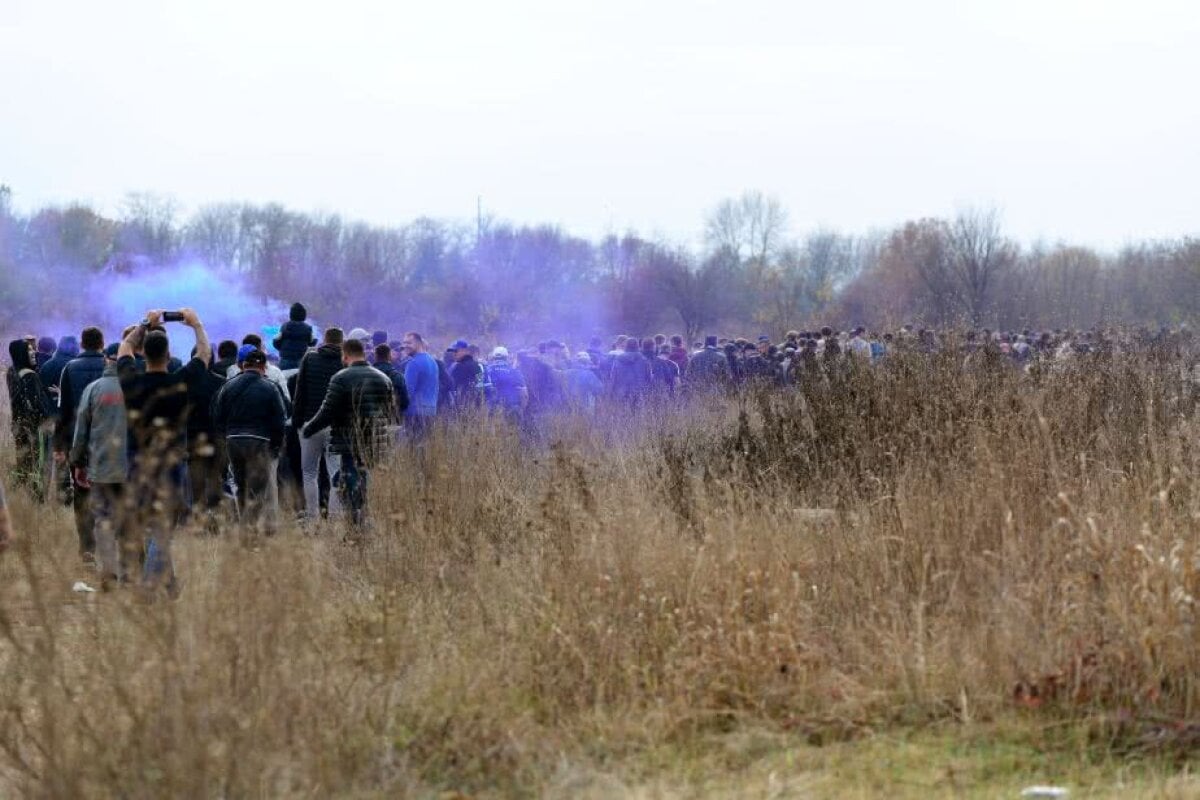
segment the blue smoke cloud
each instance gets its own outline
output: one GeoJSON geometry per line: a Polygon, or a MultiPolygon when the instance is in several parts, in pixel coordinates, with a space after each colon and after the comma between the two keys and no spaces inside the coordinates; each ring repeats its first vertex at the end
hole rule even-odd
{"type": "MultiPolygon", "coordinates": [[[[249,286],[244,277],[231,271],[215,269],[199,261],[192,260],[169,266],[140,268],[131,273],[105,276],[100,294],[103,306],[98,310],[110,325],[118,328],[139,321],[149,309],[175,310],[189,306],[197,311],[214,345],[220,340],[227,338],[238,340],[249,332],[262,332],[269,346],[270,338],[264,331],[278,328],[278,322],[287,319],[288,306],[281,301],[257,295],[249,286]]],[[[174,355],[184,358],[194,345],[194,336],[189,328],[172,324],[168,329],[174,355]]]]}

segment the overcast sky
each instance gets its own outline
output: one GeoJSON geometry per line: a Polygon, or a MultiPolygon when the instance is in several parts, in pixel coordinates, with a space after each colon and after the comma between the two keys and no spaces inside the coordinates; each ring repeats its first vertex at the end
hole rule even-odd
{"type": "Polygon", "coordinates": [[[752,187],[779,196],[797,233],[821,225],[859,232],[926,215],[947,215],[966,205],[998,206],[1011,235],[1114,246],[1132,239],[1200,233],[1200,4],[1154,0],[1116,3],[1052,0],[861,2],[630,0],[310,2],[306,0],[0,0],[0,181],[13,187],[19,208],[84,199],[112,212],[129,190],[170,194],[188,211],[213,200],[277,201],[301,210],[323,210],[380,223],[401,223],[420,215],[471,220],[478,195],[489,213],[520,222],[555,222],[588,237],[631,228],[682,242],[697,236],[704,213],[722,198],[752,187]]]}

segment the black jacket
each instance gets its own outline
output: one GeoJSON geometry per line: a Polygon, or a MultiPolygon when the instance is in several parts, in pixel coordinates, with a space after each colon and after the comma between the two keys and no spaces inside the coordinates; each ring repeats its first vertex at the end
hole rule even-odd
{"type": "Polygon", "coordinates": [[[60,385],[61,376],[64,369],[73,357],[57,350],[53,357],[39,368],[39,376],[44,387],[55,387],[60,385]]]}
{"type": "Polygon", "coordinates": [[[277,451],[282,443],[286,413],[281,392],[275,385],[253,370],[246,370],[227,382],[217,394],[212,407],[212,421],[217,434],[226,438],[241,437],[250,437],[268,440],[273,451],[277,451]]]}
{"type": "Polygon", "coordinates": [[[453,389],[456,401],[460,407],[476,406],[480,405],[481,395],[480,389],[482,373],[482,369],[477,361],[471,355],[467,356],[449,365],[448,372],[453,384],[453,389]]]}
{"type": "Polygon", "coordinates": [[[15,436],[19,429],[23,433],[31,433],[52,416],[54,411],[52,401],[44,388],[24,342],[20,340],[11,342],[9,350],[13,365],[6,373],[11,406],[11,418],[15,436]]]}
{"type": "Polygon", "coordinates": [[[651,387],[653,378],[652,365],[639,351],[627,351],[614,358],[609,381],[610,390],[615,397],[625,400],[635,399],[645,394],[651,387]]]}
{"type": "Polygon", "coordinates": [[[69,451],[71,447],[76,412],[85,387],[102,376],[106,360],[100,351],[83,351],[80,355],[68,362],[62,371],[59,383],[59,412],[54,431],[54,449],[63,452],[69,451]]]}
{"type": "Polygon", "coordinates": [[[306,439],[328,427],[332,429],[330,448],[335,454],[349,454],[366,463],[374,462],[386,449],[388,442],[388,428],[395,418],[395,391],[392,382],[382,373],[364,360],[355,363],[339,372],[330,380],[327,394],[317,413],[303,428],[302,434],[306,439]]]}
{"type": "Polygon", "coordinates": [[[273,342],[280,355],[279,368],[285,370],[297,368],[308,349],[316,344],[313,334],[312,326],[303,321],[289,320],[281,327],[280,332],[273,342]]]}
{"type": "Polygon", "coordinates": [[[187,425],[189,442],[198,442],[202,439],[201,434],[210,442],[215,433],[212,410],[216,397],[227,382],[225,378],[214,373],[210,369],[189,388],[189,397],[190,409],[187,425]]]}
{"type": "Polygon", "coordinates": [[[375,368],[386,376],[392,383],[395,391],[396,411],[396,423],[400,422],[409,405],[407,388],[403,374],[392,363],[376,363],[375,368]]]}
{"type": "Polygon", "coordinates": [[[343,368],[341,357],[341,348],[337,345],[324,344],[315,351],[306,354],[301,361],[293,401],[293,419],[297,427],[311,419],[317,412],[324,400],[331,378],[343,368]]]}

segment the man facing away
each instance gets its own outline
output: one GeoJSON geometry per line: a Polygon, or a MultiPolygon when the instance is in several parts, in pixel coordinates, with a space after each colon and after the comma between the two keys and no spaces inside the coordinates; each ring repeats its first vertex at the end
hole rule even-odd
{"type": "Polygon", "coordinates": [[[74,418],[69,459],[76,488],[90,501],[90,517],[94,522],[94,532],[88,531],[99,562],[102,584],[107,589],[115,580],[128,580],[137,566],[136,555],[129,547],[128,533],[132,516],[128,506],[130,498],[125,491],[128,474],[127,447],[127,417],[123,392],[117,374],[117,345],[113,344],[103,353],[104,367],[102,376],[88,383],[79,400],[74,418]]]}
{"type": "Polygon", "coordinates": [[[287,412],[281,395],[275,386],[265,378],[267,359],[263,351],[254,349],[242,358],[242,372],[225,384],[218,393],[213,404],[213,425],[218,435],[224,438],[226,451],[236,486],[239,514],[243,524],[252,528],[262,527],[267,533],[274,533],[276,525],[271,488],[275,475],[275,459],[282,444],[287,412]]]}
{"type": "Polygon", "coordinates": [[[352,525],[361,525],[364,519],[369,473],[387,450],[389,439],[388,431],[395,413],[395,390],[391,380],[367,362],[365,349],[361,341],[349,338],[342,346],[344,368],[331,378],[325,398],[316,414],[302,429],[302,441],[330,428],[330,450],[340,457],[341,489],[344,495],[343,501],[350,509],[352,525]]]}
{"type": "MultiPolygon", "coordinates": [[[[59,376],[59,413],[55,423],[54,440],[54,456],[56,464],[67,465],[67,452],[73,448],[74,425],[81,400],[87,387],[102,376],[106,370],[103,333],[97,327],[88,327],[82,331],[80,339],[83,349],[79,355],[66,363],[59,376]]],[[[85,561],[94,559],[96,544],[94,533],[95,521],[92,514],[88,488],[75,480],[71,495],[80,552],[85,561]]]]}
{"type": "Polygon", "coordinates": [[[122,342],[118,352],[117,371],[128,416],[131,477],[130,487],[134,494],[136,513],[126,546],[133,552],[141,552],[145,536],[143,586],[150,590],[163,586],[174,597],[178,592],[170,550],[173,529],[183,505],[187,471],[187,443],[186,428],[190,393],[208,368],[212,354],[207,333],[195,311],[183,308],[181,321],[195,331],[197,355],[174,373],[168,369],[171,359],[168,335],[161,326],[164,311],[150,311],[122,342]],[[138,371],[134,354],[140,350],[145,356],[145,373],[138,371]]]}
{"type": "MultiPolygon", "coordinates": [[[[297,430],[314,417],[325,398],[331,380],[342,368],[343,331],[336,326],[325,329],[322,346],[305,354],[301,361],[296,378],[293,407],[293,424],[297,430]]],[[[300,437],[301,467],[306,518],[314,519],[319,515],[320,493],[319,481],[321,464],[325,463],[327,475],[331,478],[337,471],[330,458],[330,432],[326,429],[308,437],[300,437]]],[[[328,511],[332,516],[340,511],[340,499],[336,492],[329,492],[328,511]]]]}

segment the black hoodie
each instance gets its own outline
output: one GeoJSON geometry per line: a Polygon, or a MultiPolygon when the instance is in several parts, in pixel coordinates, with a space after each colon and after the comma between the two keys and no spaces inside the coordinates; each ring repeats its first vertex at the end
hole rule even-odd
{"type": "Polygon", "coordinates": [[[8,378],[13,425],[27,431],[32,431],[53,415],[54,409],[51,401],[31,360],[28,346],[24,340],[13,340],[8,347],[13,366],[8,374],[8,378]]]}

